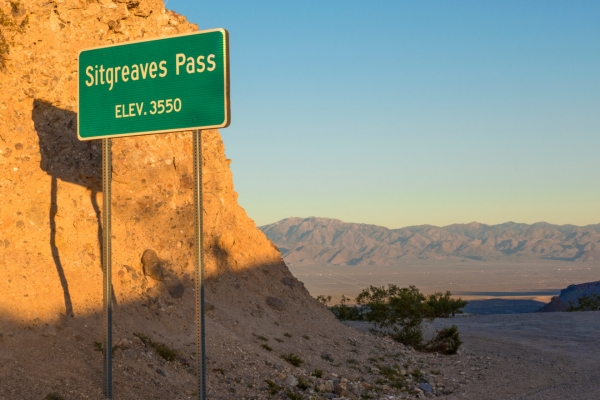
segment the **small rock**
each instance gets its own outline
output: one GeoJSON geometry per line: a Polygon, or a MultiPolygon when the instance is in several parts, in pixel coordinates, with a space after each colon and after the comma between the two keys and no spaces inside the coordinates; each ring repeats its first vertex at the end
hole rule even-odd
{"type": "Polygon", "coordinates": [[[319,392],[328,393],[330,393],[334,391],[334,386],[333,381],[329,380],[326,380],[318,386],[319,392]]]}
{"type": "Polygon", "coordinates": [[[285,306],[282,300],[281,300],[277,298],[268,296],[266,300],[266,304],[270,307],[274,309],[279,311],[283,311],[285,310],[285,306]]]}
{"type": "Polygon", "coordinates": [[[166,377],[166,375],[164,371],[162,369],[158,368],[157,367],[156,371],[158,374],[164,376],[162,377],[166,377]]]}
{"type": "Polygon", "coordinates": [[[341,395],[342,391],[344,390],[340,385],[335,383],[335,380],[334,382],[334,388],[333,392],[339,395],[341,395]]]}
{"type": "Polygon", "coordinates": [[[204,313],[207,314],[211,312],[215,309],[215,306],[212,304],[206,301],[204,303],[204,313]]]}
{"type": "Polygon", "coordinates": [[[282,283],[292,288],[294,287],[294,281],[293,279],[288,277],[284,277],[283,279],[282,277],[282,283]]]}
{"type": "Polygon", "coordinates": [[[353,393],[345,389],[340,392],[340,396],[353,400],[356,400],[357,398],[357,396],[353,394],[353,393]]]}
{"type": "Polygon", "coordinates": [[[161,281],[165,280],[165,274],[163,266],[161,261],[158,257],[155,251],[148,249],[144,251],[141,259],[143,267],[144,274],[156,280],[161,281]]]}
{"type": "Polygon", "coordinates": [[[433,389],[431,385],[428,383],[420,383],[419,386],[419,388],[423,391],[427,393],[431,393],[433,389]]]}
{"type": "Polygon", "coordinates": [[[292,375],[288,375],[286,379],[285,380],[285,384],[292,387],[296,386],[299,382],[297,378],[296,377],[292,375]]]}

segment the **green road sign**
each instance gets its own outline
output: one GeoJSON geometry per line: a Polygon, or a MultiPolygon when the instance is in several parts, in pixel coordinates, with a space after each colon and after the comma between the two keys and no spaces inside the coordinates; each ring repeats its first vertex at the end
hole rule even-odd
{"type": "Polygon", "coordinates": [[[84,50],[79,54],[79,90],[78,135],[80,140],[87,140],[196,129],[220,128],[228,126],[230,121],[229,86],[228,32],[222,28],[195,33],[139,42],[127,43],[84,50]]]}

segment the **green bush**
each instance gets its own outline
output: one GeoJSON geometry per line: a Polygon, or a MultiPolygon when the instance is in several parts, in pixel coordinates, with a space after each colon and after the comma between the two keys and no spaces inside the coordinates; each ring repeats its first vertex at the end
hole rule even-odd
{"type": "Polygon", "coordinates": [[[455,316],[456,313],[462,313],[461,309],[465,307],[468,302],[461,299],[462,298],[454,299],[451,298],[451,293],[452,292],[448,291],[444,294],[437,292],[428,296],[426,303],[431,309],[431,311],[436,318],[447,318],[451,316],[455,316]]]}
{"type": "Polygon", "coordinates": [[[284,360],[296,367],[299,367],[304,361],[298,356],[292,353],[287,353],[289,354],[282,354],[280,357],[284,360]]]}
{"type": "Polygon", "coordinates": [[[270,395],[274,395],[278,393],[278,392],[283,388],[270,380],[265,380],[265,383],[267,383],[269,392],[270,395]]]}
{"type": "Polygon", "coordinates": [[[332,297],[330,296],[318,295],[316,299],[317,300],[321,303],[321,304],[326,305],[330,302],[331,302],[332,297]]]}
{"type": "Polygon", "coordinates": [[[391,283],[388,288],[371,286],[367,289],[363,290],[356,299],[357,303],[367,305],[369,310],[366,314],[366,319],[389,334],[394,340],[419,349],[423,340],[423,334],[421,325],[424,320],[433,320],[433,314],[430,308],[425,302],[426,298],[416,287],[411,285],[407,288],[401,288],[391,283]]]}
{"type": "Polygon", "coordinates": [[[407,386],[407,382],[405,377],[402,373],[400,366],[398,364],[388,365],[382,365],[376,362],[375,366],[379,369],[379,374],[384,378],[381,380],[382,384],[388,384],[388,385],[398,389],[407,386]]]}
{"type": "Polygon", "coordinates": [[[296,385],[299,389],[303,391],[307,390],[311,386],[309,381],[302,379],[302,377],[299,377],[298,380],[300,382],[296,385]]]}
{"type": "Polygon", "coordinates": [[[286,390],[286,395],[289,399],[294,400],[302,400],[302,396],[299,394],[293,392],[289,390],[286,390]]]}
{"type": "Polygon", "coordinates": [[[428,351],[434,352],[438,352],[444,354],[456,354],[462,342],[460,338],[457,326],[453,325],[451,327],[442,329],[436,332],[436,336],[430,341],[425,344],[424,349],[428,351]]]}
{"type": "Polygon", "coordinates": [[[352,299],[342,295],[340,303],[329,308],[331,312],[335,315],[337,319],[344,320],[363,320],[363,316],[360,311],[359,307],[353,306],[348,306],[346,303],[352,299]]]}
{"type": "Polygon", "coordinates": [[[467,303],[460,298],[456,300],[452,299],[449,291],[444,294],[436,293],[427,297],[420,292],[416,287],[411,285],[407,288],[400,288],[392,283],[387,287],[376,287],[372,286],[362,291],[356,299],[356,303],[367,306],[366,319],[377,327],[382,332],[389,335],[395,340],[419,350],[439,352],[446,354],[455,354],[461,343],[456,326],[438,331],[436,335],[431,341],[424,343],[423,337],[422,324],[425,320],[430,321],[437,317],[448,317],[459,311],[467,303]]]}
{"type": "Polygon", "coordinates": [[[592,295],[579,297],[577,307],[571,302],[569,302],[569,308],[566,310],[571,312],[576,311],[596,311],[600,310],[600,297],[596,294],[590,294],[592,295]]]}
{"type": "Polygon", "coordinates": [[[144,345],[152,347],[157,353],[160,356],[167,361],[175,361],[179,353],[175,350],[170,348],[166,345],[162,343],[152,341],[148,336],[141,333],[134,333],[134,336],[137,336],[144,344],[144,345]]]}
{"type": "Polygon", "coordinates": [[[262,344],[261,347],[268,351],[272,351],[274,349],[266,344],[262,344]]]}

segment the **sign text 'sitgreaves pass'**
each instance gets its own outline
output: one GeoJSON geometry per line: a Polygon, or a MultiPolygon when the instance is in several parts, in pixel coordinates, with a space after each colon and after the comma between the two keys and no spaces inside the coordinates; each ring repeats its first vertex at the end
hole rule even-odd
{"type": "Polygon", "coordinates": [[[80,140],[87,140],[196,129],[220,128],[228,126],[230,121],[229,90],[228,32],[222,28],[166,38],[100,47],[82,51],[79,56],[79,83],[78,135],[80,140]]]}

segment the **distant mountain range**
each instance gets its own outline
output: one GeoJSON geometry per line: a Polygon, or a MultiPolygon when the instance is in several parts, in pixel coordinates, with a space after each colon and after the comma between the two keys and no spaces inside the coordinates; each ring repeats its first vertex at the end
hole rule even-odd
{"type": "Polygon", "coordinates": [[[470,259],[484,261],[490,259],[539,259],[575,262],[600,262],[600,224],[581,227],[572,225],[554,225],[542,222],[529,225],[511,222],[495,225],[488,225],[475,222],[467,224],[455,224],[443,227],[424,225],[393,229],[368,224],[348,223],[333,219],[311,217],[307,218],[288,218],[260,228],[279,249],[288,265],[392,265],[407,259],[470,259]]]}

